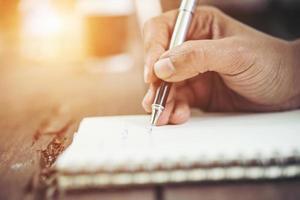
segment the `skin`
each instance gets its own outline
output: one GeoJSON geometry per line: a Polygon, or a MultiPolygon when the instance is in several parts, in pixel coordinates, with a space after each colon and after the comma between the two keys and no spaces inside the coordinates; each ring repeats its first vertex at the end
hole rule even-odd
{"type": "Polygon", "coordinates": [[[167,50],[178,11],[171,11],[150,20],[146,24],[144,30],[145,62],[144,79],[149,85],[149,89],[143,100],[142,105],[147,112],[151,112],[151,105],[154,100],[156,90],[162,80],[174,83],[169,96],[165,110],[159,120],[158,125],[173,124],[180,124],[185,122],[189,119],[192,106],[206,111],[221,112],[266,112],[296,109],[300,107],[300,40],[291,42],[272,37],[249,27],[229,17],[214,7],[199,7],[195,12],[187,38],[186,42],[170,50],[167,50]]]}

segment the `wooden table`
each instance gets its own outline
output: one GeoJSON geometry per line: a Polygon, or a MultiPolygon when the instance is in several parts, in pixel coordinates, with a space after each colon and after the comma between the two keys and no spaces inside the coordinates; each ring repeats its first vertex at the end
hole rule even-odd
{"type": "MultiPolygon", "coordinates": [[[[0,89],[1,93],[0,108],[0,199],[38,199],[42,196],[33,196],[32,185],[37,184],[36,178],[41,172],[41,167],[47,167],[43,160],[44,151],[49,149],[49,144],[53,144],[53,139],[67,139],[61,144],[63,148],[69,144],[80,120],[85,116],[144,113],[140,104],[146,87],[142,82],[142,74],[141,69],[132,69],[127,72],[108,74],[94,73],[81,66],[63,67],[20,67],[10,68],[3,63],[0,74],[0,89]]],[[[284,181],[244,182],[206,183],[199,184],[140,188],[104,191],[95,191],[76,193],[65,195],[63,199],[143,199],[147,200],[160,199],[180,200],[187,199],[191,200],[198,199],[264,199],[300,199],[300,180],[284,181]]],[[[47,160],[51,163],[55,160],[47,160]]]]}

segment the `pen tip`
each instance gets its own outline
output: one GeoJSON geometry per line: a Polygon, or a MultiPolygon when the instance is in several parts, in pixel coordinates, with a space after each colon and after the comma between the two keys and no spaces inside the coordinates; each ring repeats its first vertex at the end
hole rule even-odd
{"type": "Polygon", "coordinates": [[[161,111],[156,109],[154,109],[152,110],[151,119],[151,123],[150,121],[151,125],[152,126],[156,126],[159,118],[161,114],[161,111]]]}

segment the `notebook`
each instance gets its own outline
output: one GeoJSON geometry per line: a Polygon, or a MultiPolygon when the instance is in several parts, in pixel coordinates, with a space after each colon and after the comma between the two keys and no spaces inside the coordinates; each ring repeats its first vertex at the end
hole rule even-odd
{"type": "Polygon", "coordinates": [[[300,110],[286,112],[254,114],[194,113],[187,123],[180,125],[171,125],[155,127],[149,132],[149,115],[93,117],[83,119],[77,132],[74,136],[72,143],[58,158],[54,166],[58,174],[57,181],[59,188],[67,190],[86,188],[104,188],[111,187],[193,182],[250,179],[265,179],[292,178],[300,176],[300,110]]]}

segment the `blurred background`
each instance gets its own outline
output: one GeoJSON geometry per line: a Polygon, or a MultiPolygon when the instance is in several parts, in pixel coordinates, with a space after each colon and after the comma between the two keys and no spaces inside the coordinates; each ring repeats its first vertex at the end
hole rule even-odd
{"type": "MultiPolygon", "coordinates": [[[[129,114],[143,113],[141,106],[141,101],[146,89],[143,80],[143,50],[140,30],[145,20],[162,12],[177,8],[179,4],[179,0],[46,0],[0,0],[0,89],[1,93],[0,104],[0,117],[5,120],[0,123],[5,123],[17,115],[26,118],[47,112],[56,113],[56,117],[71,118],[75,116],[98,115],[129,114]]],[[[300,0],[295,0],[201,0],[201,4],[207,4],[216,6],[233,17],[262,31],[277,37],[292,40],[300,37],[300,0]]]]}

